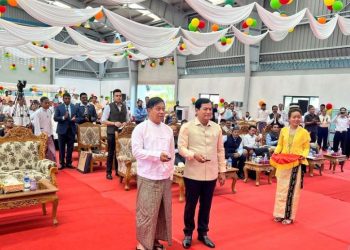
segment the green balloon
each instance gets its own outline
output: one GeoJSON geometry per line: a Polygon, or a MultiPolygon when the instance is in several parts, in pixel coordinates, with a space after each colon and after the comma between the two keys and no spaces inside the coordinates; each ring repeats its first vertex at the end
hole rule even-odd
{"type": "Polygon", "coordinates": [[[89,19],[90,22],[94,22],[95,18],[94,16],[89,19]]]}
{"type": "Polygon", "coordinates": [[[271,0],[270,3],[271,8],[277,10],[275,9],[279,9],[282,5],[279,0],[271,0]]]}
{"type": "Polygon", "coordinates": [[[198,29],[190,23],[189,22],[188,29],[191,31],[195,31],[198,29]]]}
{"type": "Polygon", "coordinates": [[[343,3],[340,1],[335,1],[332,6],[334,11],[341,11],[343,8],[343,3]]]}
{"type": "Polygon", "coordinates": [[[0,0],[0,5],[7,5],[7,0],[0,0]]]}
{"type": "Polygon", "coordinates": [[[234,5],[235,1],[233,0],[225,0],[225,5],[234,5]]]}
{"type": "Polygon", "coordinates": [[[226,43],[227,42],[227,38],[225,37],[223,37],[220,39],[222,43],[226,43]]]}
{"type": "Polygon", "coordinates": [[[252,23],[251,27],[256,27],[257,25],[257,20],[255,19],[253,19],[253,23],[252,23]]]}

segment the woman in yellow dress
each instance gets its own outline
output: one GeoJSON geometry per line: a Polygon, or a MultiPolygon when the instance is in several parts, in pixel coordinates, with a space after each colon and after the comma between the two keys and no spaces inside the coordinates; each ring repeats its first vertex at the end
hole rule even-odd
{"type": "Polygon", "coordinates": [[[278,144],[273,154],[284,154],[282,155],[275,155],[276,158],[282,158],[279,162],[275,161],[273,155],[270,162],[272,166],[276,167],[277,186],[275,200],[274,211],[273,215],[276,222],[282,222],[282,224],[291,224],[295,218],[297,208],[300,196],[300,191],[302,187],[302,179],[303,175],[301,165],[308,165],[306,158],[308,155],[310,147],[310,137],[309,132],[300,126],[302,119],[302,111],[297,107],[291,107],[288,114],[289,122],[289,127],[285,127],[281,130],[278,144]]]}

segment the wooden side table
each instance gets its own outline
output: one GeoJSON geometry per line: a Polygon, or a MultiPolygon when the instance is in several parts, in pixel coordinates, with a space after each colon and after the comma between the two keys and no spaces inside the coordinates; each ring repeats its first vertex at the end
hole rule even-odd
{"type": "Polygon", "coordinates": [[[320,176],[322,176],[322,172],[324,169],[324,164],[325,158],[321,157],[317,158],[318,157],[307,157],[307,158],[309,165],[309,174],[312,178],[313,174],[313,171],[316,165],[320,166],[319,168],[319,172],[320,176]]]}
{"type": "Polygon", "coordinates": [[[347,158],[346,159],[346,155],[333,156],[328,154],[323,155],[324,158],[330,161],[330,168],[328,169],[332,169],[333,166],[333,173],[335,173],[335,169],[338,164],[341,166],[341,172],[344,172],[343,167],[347,158]]]}
{"type": "Polygon", "coordinates": [[[180,193],[179,198],[179,202],[183,202],[184,200],[185,191],[185,187],[184,183],[183,174],[175,172],[173,175],[173,182],[178,184],[179,186],[179,191],[180,193]]]}
{"type": "Polygon", "coordinates": [[[232,193],[236,193],[236,191],[235,187],[238,177],[237,172],[240,170],[237,168],[227,168],[225,174],[226,179],[230,179],[232,178],[231,188],[232,192],[232,193]]]}
{"type": "Polygon", "coordinates": [[[43,215],[46,215],[46,202],[53,202],[52,212],[53,224],[56,225],[58,224],[57,217],[58,197],[56,193],[59,190],[47,180],[41,180],[38,184],[38,190],[34,191],[23,192],[4,194],[0,194],[0,210],[5,209],[11,209],[15,208],[26,207],[35,205],[40,204],[42,205],[42,209],[43,215]]]}
{"type": "Polygon", "coordinates": [[[248,170],[251,170],[256,172],[256,186],[259,186],[260,184],[260,174],[261,172],[270,171],[268,177],[268,183],[271,184],[272,182],[272,178],[274,174],[274,167],[268,164],[261,164],[249,161],[247,161],[246,163],[245,161],[244,171],[244,175],[245,177],[244,182],[246,183],[248,180],[248,170]]]}

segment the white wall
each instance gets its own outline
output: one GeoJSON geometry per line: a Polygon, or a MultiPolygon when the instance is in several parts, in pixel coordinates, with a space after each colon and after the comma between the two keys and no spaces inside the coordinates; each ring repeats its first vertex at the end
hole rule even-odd
{"type": "Polygon", "coordinates": [[[92,93],[93,94],[97,96],[100,96],[100,81],[97,79],[87,79],[81,78],[61,77],[56,77],[55,79],[55,83],[58,87],[62,87],[66,89],[71,93],[75,93],[79,94],[83,92],[87,93],[89,97],[92,93]]]}
{"type": "Polygon", "coordinates": [[[114,90],[115,89],[119,89],[128,96],[129,96],[130,92],[130,80],[128,79],[114,79],[112,80],[105,80],[101,81],[101,95],[106,96],[110,96],[110,92],[114,90]]]}

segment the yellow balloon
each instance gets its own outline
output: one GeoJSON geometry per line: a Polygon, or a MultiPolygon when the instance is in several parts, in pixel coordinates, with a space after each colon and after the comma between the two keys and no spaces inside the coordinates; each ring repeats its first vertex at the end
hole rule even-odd
{"type": "Polygon", "coordinates": [[[252,18],[248,18],[246,21],[246,23],[249,27],[250,26],[253,24],[254,20],[252,18]]]}
{"type": "Polygon", "coordinates": [[[327,6],[334,5],[332,4],[336,1],[334,0],[324,0],[324,4],[327,6]]]}
{"type": "Polygon", "coordinates": [[[226,41],[227,44],[231,44],[232,42],[232,38],[227,38],[226,41]]]}
{"type": "Polygon", "coordinates": [[[183,49],[186,49],[187,47],[185,43],[182,43],[181,46],[183,49]]]}
{"type": "Polygon", "coordinates": [[[134,47],[132,43],[129,43],[128,46],[128,48],[133,48],[134,47]]]}
{"type": "Polygon", "coordinates": [[[287,4],[289,5],[290,4],[294,1],[292,0],[290,0],[287,4]]]}
{"type": "Polygon", "coordinates": [[[292,28],[287,31],[290,33],[292,33],[294,30],[294,28],[292,28]]]}
{"type": "Polygon", "coordinates": [[[200,20],[198,18],[194,18],[191,20],[191,24],[195,27],[197,28],[199,24],[200,20]]]}

